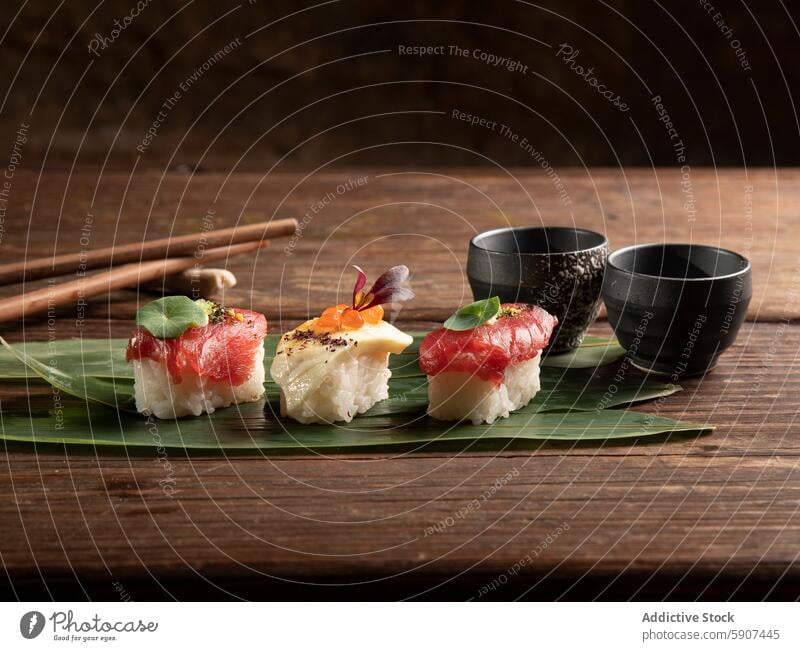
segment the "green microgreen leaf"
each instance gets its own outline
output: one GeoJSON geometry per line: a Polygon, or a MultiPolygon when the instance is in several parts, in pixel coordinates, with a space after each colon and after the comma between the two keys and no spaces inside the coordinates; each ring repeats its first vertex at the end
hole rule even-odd
{"type": "Polygon", "coordinates": [[[499,298],[495,296],[490,298],[482,300],[463,306],[444,322],[444,328],[451,330],[458,331],[470,330],[479,326],[493,318],[499,313],[501,306],[499,298]]]}
{"type": "Polygon", "coordinates": [[[209,315],[204,308],[204,304],[200,304],[185,296],[168,296],[151,302],[139,309],[136,315],[136,325],[145,329],[158,339],[170,339],[178,337],[191,327],[208,325],[209,315]]]}

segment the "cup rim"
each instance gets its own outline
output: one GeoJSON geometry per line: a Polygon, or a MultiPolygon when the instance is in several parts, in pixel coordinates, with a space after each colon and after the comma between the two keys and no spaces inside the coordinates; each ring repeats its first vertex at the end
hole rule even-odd
{"type": "Polygon", "coordinates": [[[518,227],[503,227],[480,232],[473,236],[470,241],[470,246],[483,252],[508,255],[544,256],[572,255],[576,253],[591,252],[608,246],[608,239],[604,234],[588,229],[574,227],[556,226],[522,226],[518,227]],[[585,248],[577,248],[567,251],[539,252],[532,252],[492,249],[477,243],[478,239],[485,238],[506,232],[520,233],[527,231],[566,231],[576,233],[582,233],[599,237],[603,240],[596,245],[585,248]]]}
{"type": "Polygon", "coordinates": [[[667,242],[665,243],[652,243],[631,245],[610,253],[607,259],[607,266],[631,276],[659,280],[674,280],[684,282],[707,282],[735,278],[746,274],[751,271],[751,262],[747,257],[735,251],[710,245],[681,242],[667,242]],[[622,254],[635,249],[640,250],[659,248],[665,249],[669,247],[686,247],[724,253],[734,256],[745,263],[741,269],[728,274],[722,274],[699,278],[647,274],[624,268],[615,263],[615,259],[622,254]]]}

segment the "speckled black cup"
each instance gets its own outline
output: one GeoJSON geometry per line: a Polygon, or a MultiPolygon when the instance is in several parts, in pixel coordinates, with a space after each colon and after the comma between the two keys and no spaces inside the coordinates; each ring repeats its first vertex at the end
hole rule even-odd
{"type": "Polygon", "coordinates": [[[558,318],[559,324],[551,340],[548,350],[552,353],[565,352],[577,347],[581,342],[586,330],[596,317],[600,307],[600,294],[609,243],[604,235],[588,230],[565,227],[521,227],[498,229],[482,233],[472,238],[469,248],[467,274],[476,301],[497,295],[502,302],[521,302],[539,305],[558,318]]]}

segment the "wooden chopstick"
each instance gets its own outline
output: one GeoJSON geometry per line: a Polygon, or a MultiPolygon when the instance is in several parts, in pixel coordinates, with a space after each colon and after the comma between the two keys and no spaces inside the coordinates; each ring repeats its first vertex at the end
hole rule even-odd
{"type": "Polygon", "coordinates": [[[193,234],[127,244],[88,251],[41,258],[0,265],[0,285],[5,285],[74,273],[78,270],[88,270],[148,260],[165,259],[194,253],[202,248],[211,248],[290,235],[294,234],[298,226],[297,220],[290,218],[233,227],[193,234]]]}
{"type": "Polygon", "coordinates": [[[131,287],[157,278],[187,270],[200,263],[232,257],[240,254],[254,251],[267,245],[270,241],[264,240],[205,250],[201,258],[191,257],[170,258],[139,263],[127,264],[108,271],[70,281],[0,300],[0,323],[32,315],[43,313],[61,306],[73,304],[77,301],[114,290],[131,287]]]}

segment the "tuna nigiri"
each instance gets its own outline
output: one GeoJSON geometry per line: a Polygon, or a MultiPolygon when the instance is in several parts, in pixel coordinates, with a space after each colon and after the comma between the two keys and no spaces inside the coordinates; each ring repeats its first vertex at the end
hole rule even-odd
{"type": "Polygon", "coordinates": [[[419,361],[421,368],[428,378],[429,415],[440,420],[469,420],[475,424],[492,422],[527,404],[540,389],[539,376],[540,351],[546,347],[558,320],[540,307],[526,304],[501,304],[496,297],[464,307],[448,320],[443,327],[428,334],[421,343],[419,361]]]}
{"type": "Polygon", "coordinates": [[[325,309],[320,316],[309,320],[281,337],[271,369],[271,377],[281,388],[280,405],[281,415],[290,417],[302,423],[332,423],[338,421],[350,422],[357,414],[365,412],[377,402],[388,397],[388,381],[392,374],[388,367],[389,354],[402,352],[414,339],[384,320],[383,304],[411,299],[414,293],[400,284],[408,277],[408,268],[402,265],[391,268],[378,279],[368,292],[362,291],[367,278],[359,267],[352,305],[340,304],[325,309]]]}
{"type": "Polygon", "coordinates": [[[160,299],[145,306],[137,314],[137,327],[128,343],[126,358],[134,366],[136,407],[139,412],[162,418],[174,418],[212,412],[217,408],[257,400],[264,394],[264,338],[267,332],[267,318],[256,312],[235,308],[226,308],[207,300],[193,301],[187,297],[177,296],[160,299]]]}

